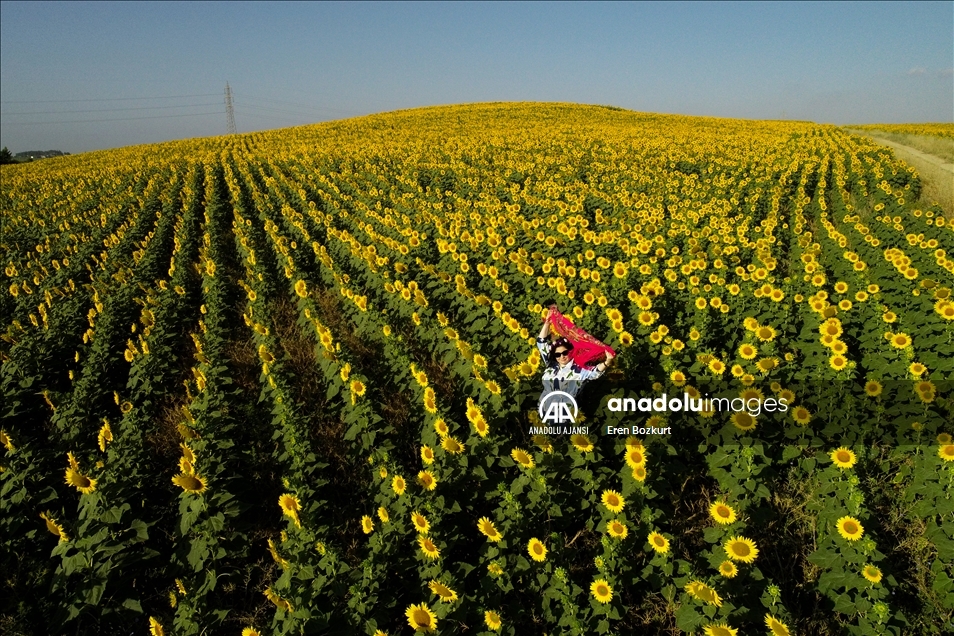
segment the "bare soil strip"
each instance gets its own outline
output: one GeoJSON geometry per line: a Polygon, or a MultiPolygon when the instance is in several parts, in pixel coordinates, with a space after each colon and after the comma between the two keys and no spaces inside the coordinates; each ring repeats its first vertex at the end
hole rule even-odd
{"type": "Polygon", "coordinates": [[[921,151],[911,147],[881,137],[868,131],[856,130],[849,130],[851,133],[868,137],[880,144],[892,148],[898,158],[904,161],[917,170],[924,184],[920,198],[921,202],[928,204],[938,203],[944,211],[947,218],[954,219],[954,163],[947,162],[942,158],[921,151]]]}

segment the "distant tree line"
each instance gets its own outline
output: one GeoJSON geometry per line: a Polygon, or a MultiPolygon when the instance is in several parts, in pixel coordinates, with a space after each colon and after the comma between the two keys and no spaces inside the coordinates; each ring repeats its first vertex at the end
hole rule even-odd
{"type": "Polygon", "coordinates": [[[3,147],[0,151],[0,164],[8,164],[26,162],[32,161],[38,159],[68,155],[69,154],[58,150],[36,151],[28,151],[12,154],[7,147],[3,147]]]}

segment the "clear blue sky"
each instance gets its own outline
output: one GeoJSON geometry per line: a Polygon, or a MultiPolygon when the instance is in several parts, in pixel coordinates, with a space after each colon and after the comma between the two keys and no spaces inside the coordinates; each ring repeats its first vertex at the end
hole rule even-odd
{"type": "Polygon", "coordinates": [[[240,133],[426,105],[491,101],[559,101],[613,105],[641,111],[758,119],[799,119],[835,123],[953,121],[954,105],[954,3],[660,3],[656,4],[346,3],[71,3],[1,2],[0,15],[0,143],[13,151],[58,149],[71,152],[226,133],[223,92],[227,80],[234,93],[235,120],[240,133]]]}

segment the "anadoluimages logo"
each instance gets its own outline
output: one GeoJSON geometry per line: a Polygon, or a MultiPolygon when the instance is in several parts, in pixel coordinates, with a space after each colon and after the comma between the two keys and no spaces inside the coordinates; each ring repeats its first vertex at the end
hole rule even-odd
{"type": "Polygon", "coordinates": [[[543,423],[558,424],[574,423],[578,413],[578,406],[573,396],[563,391],[550,391],[541,401],[538,408],[538,413],[543,423]]]}

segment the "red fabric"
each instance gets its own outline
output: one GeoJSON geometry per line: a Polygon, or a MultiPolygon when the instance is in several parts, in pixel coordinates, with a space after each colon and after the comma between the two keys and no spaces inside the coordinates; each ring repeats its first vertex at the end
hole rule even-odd
{"type": "Polygon", "coordinates": [[[570,353],[571,361],[581,367],[591,367],[603,361],[606,353],[616,356],[616,351],[572,323],[558,311],[556,307],[551,307],[546,319],[551,325],[550,330],[560,337],[564,337],[574,345],[570,353]]]}

